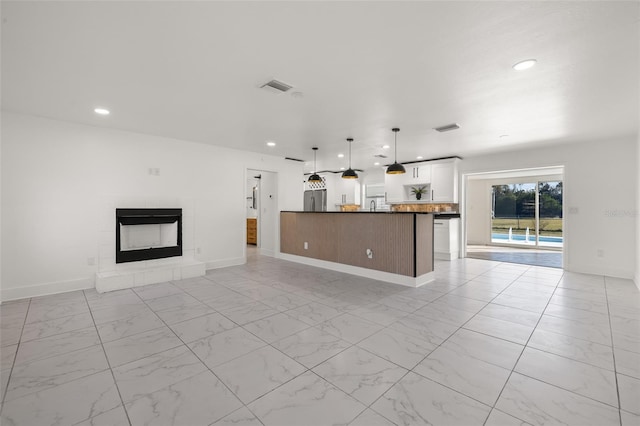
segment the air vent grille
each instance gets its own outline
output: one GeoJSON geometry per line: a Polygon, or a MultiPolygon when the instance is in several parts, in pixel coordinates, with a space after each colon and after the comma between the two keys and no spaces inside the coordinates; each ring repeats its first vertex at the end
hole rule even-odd
{"type": "Polygon", "coordinates": [[[375,155],[374,156],[374,157],[379,158],[389,158],[386,155],[382,154],[377,154],[375,155]]]}
{"type": "Polygon", "coordinates": [[[434,128],[434,130],[438,131],[439,132],[445,132],[455,130],[460,128],[460,126],[456,123],[452,123],[454,124],[451,124],[434,128]]]}
{"type": "Polygon", "coordinates": [[[299,162],[304,162],[304,160],[303,160],[289,157],[285,157],[285,160],[289,160],[299,162]]]}
{"type": "Polygon", "coordinates": [[[283,93],[288,91],[294,87],[285,83],[274,79],[268,82],[261,86],[261,88],[262,88],[279,93],[283,93]]]}

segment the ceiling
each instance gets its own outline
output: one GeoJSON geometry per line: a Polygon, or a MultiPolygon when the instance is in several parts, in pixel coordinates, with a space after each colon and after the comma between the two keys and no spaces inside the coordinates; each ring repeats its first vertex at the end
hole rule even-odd
{"type": "MultiPolygon", "coordinates": [[[[639,2],[580,2],[268,2],[25,2],[2,1],[2,109],[9,111],[301,159],[312,160],[311,146],[318,146],[318,170],[346,167],[347,137],[353,137],[353,168],[369,169],[375,161],[387,164],[393,161],[393,127],[398,127],[398,161],[414,161],[420,155],[427,159],[454,155],[463,156],[543,145],[630,136],[638,133],[639,2]],[[273,77],[295,87],[290,92],[275,95],[259,87],[273,77]],[[526,71],[514,71],[513,63],[535,57],[538,66],[526,71]],[[435,132],[434,127],[459,122],[461,129],[445,133],[435,132]],[[99,105],[112,111],[109,116],[97,116],[92,110],[99,105]],[[375,154],[388,154],[389,159],[376,160],[375,154]],[[266,147],[266,141],[276,141],[276,147],[266,147]]],[[[313,170],[312,161],[304,170],[313,170]]]]}

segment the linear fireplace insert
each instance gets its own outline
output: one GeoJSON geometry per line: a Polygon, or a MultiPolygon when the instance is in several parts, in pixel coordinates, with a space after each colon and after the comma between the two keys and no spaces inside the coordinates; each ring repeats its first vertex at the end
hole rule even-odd
{"type": "Polygon", "coordinates": [[[116,213],[116,263],[121,263],[182,256],[182,209],[168,209],[164,208],[154,209],[131,209],[117,208],[116,213]]]}

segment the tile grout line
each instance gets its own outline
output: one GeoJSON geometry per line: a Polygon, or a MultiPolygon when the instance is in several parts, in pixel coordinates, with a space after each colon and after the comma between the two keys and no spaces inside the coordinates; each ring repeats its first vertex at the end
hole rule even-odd
{"type": "Polygon", "coordinates": [[[616,390],[616,394],[618,405],[618,413],[620,424],[622,426],[622,408],[621,403],[619,386],[618,379],[618,375],[616,363],[616,357],[613,338],[613,330],[611,322],[611,314],[609,304],[608,293],[608,289],[606,277],[603,277],[603,281],[605,289],[605,297],[607,309],[607,314],[611,339],[611,345],[613,361],[614,373],[614,378],[616,390]]]}
{"type": "MultiPolygon", "coordinates": [[[[532,330],[528,338],[526,343],[523,345],[523,349],[517,359],[513,366],[509,375],[497,397],[493,405],[492,409],[497,407],[496,406],[499,401],[502,395],[522,356],[522,355],[528,346],[530,340],[537,328],[549,304],[551,299],[555,293],[560,282],[564,276],[564,271],[554,290],[549,299],[538,320],[532,330]]],[[[519,418],[509,413],[505,413],[515,418],[519,418]]],[[[558,386],[552,385],[556,387],[558,386]]],[[[525,420],[519,419],[523,421],[525,420]]]]}
{"type": "MultiPolygon", "coordinates": [[[[378,400],[390,389],[394,386],[400,381],[407,375],[410,373],[408,372],[413,372],[413,369],[407,369],[391,361],[381,358],[382,359],[395,365],[402,368],[407,370],[405,374],[404,374],[396,381],[385,392],[377,398],[355,417],[352,421],[354,420],[365,411],[372,408],[370,407],[378,400]]],[[[442,295],[435,299],[430,301],[423,306],[412,311],[407,313],[405,316],[411,315],[417,311],[418,310],[423,308],[445,296],[449,294],[453,291],[454,291],[461,286],[469,282],[470,280],[465,279],[465,281],[461,284],[456,286],[455,288],[443,293],[442,295]]],[[[361,339],[356,343],[351,344],[350,346],[337,354],[336,354],[324,361],[323,361],[317,365],[319,365],[333,358],[343,352],[355,346],[356,347],[367,352],[368,352],[377,357],[379,357],[379,356],[363,348],[360,348],[357,344],[371,336],[364,337],[366,338],[361,339]]],[[[364,318],[359,317],[357,314],[353,314],[349,311],[342,311],[340,315],[337,316],[339,316],[348,313],[352,315],[354,315],[358,318],[359,318],[370,322],[372,322],[364,318]]],[[[337,388],[341,390],[341,389],[336,386],[326,379],[321,376],[320,376],[311,369],[307,370],[310,371],[317,376],[331,384],[337,388]]],[[[423,358],[418,364],[428,357],[428,355],[432,353],[434,351],[447,340],[449,339],[447,338],[439,345],[432,351],[423,358]]],[[[380,330],[379,330],[372,334],[372,335],[378,333],[383,330],[388,329],[393,323],[392,324],[385,326],[380,330]]],[[[446,387],[457,393],[461,393],[447,386],[444,387],[446,387]]],[[[493,269],[501,265],[501,263],[499,263],[489,270],[493,269]]],[[[386,419],[387,418],[378,413],[373,409],[371,410],[386,419]]],[[[452,335],[456,333],[463,326],[460,326],[452,335]]],[[[524,271],[518,276],[520,276],[526,272],[526,270],[524,271]]],[[[517,278],[515,278],[511,283],[511,284],[517,280],[517,278]]],[[[374,303],[378,303],[380,302],[372,301],[370,302],[374,303]]],[[[499,294],[507,288],[508,288],[508,286],[499,293],[499,294]]],[[[484,306],[489,305],[487,304],[491,302],[487,302],[484,306]]],[[[374,322],[371,323],[373,323],[377,325],[381,325],[374,322]]],[[[474,316],[467,321],[467,322],[471,320],[475,315],[474,316]]],[[[341,338],[338,336],[333,336],[339,338],[341,338]]],[[[481,403],[485,406],[487,404],[481,403]]],[[[479,276],[483,274],[480,274],[476,276],[479,276]]],[[[405,335],[407,334],[405,333],[401,333],[405,335]]],[[[355,400],[357,401],[361,403],[359,400],[355,400]]],[[[464,297],[462,296],[456,296],[459,297],[464,297]]],[[[468,397],[468,396],[464,394],[461,395],[464,395],[468,397]]],[[[466,322],[462,324],[466,324],[466,322]]],[[[418,374],[416,373],[414,372],[414,374],[418,374]]],[[[320,303],[322,302],[317,302],[320,303]]],[[[394,323],[396,322],[395,320],[394,323]]],[[[424,376],[419,376],[422,377],[424,376]]]]}
{"type": "Polygon", "coordinates": [[[7,380],[7,384],[3,394],[2,401],[0,401],[0,415],[4,411],[5,403],[9,388],[9,385],[11,381],[11,377],[13,373],[18,356],[18,352],[21,346],[22,340],[22,336],[28,315],[31,305],[32,298],[29,298],[28,306],[25,312],[25,315],[16,347],[16,349],[11,367],[9,370],[9,376],[7,380]]]}
{"type": "MultiPolygon", "coordinates": [[[[426,355],[412,368],[407,370],[407,372],[370,404],[367,408],[372,410],[386,419],[381,413],[379,413],[372,408],[373,404],[374,404],[384,396],[388,391],[399,383],[405,377],[411,373],[415,374],[427,380],[431,381],[449,389],[454,392],[460,394],[481,404],[485,406],[489,407],[488,405],[474,398],[448,386],[432,379],[425,377],[413,370],[419,365],[447,341],[448,341],[450,337],[457,333],[459,330],[463,329],[463,326],[474,318],[479,313],[476,313],[466,321],[461,324],[458,328],[426,355]]],[[[441,296],[428,303],[422,307],[415,310],[411,313],[409,315],[413,314],[417,311],[426,307],[444,297],[454,291],[458,288],[464,285],[473,280],[473,279],[466,281],[462,284],[451,290],[445,293],[441,296]]],[[[509,285],[493,298],[498,297],[502,292],[517,280],[516,277],[509,285]]],[[[485,273],[501,265],[503,263],[499,263],[487,271],[485,273]]],[[[490,407],[491,409],[489,413],[483,423],[485,423],[489,416],[493,407],[490,407]]],[[[485,308],[490,302],[485,302],[485,306],[481,310],[485,308]]],[[[445,324],[454,326],[453,324],[446,323],[445,324]]],[[[452,295],[458,297],[465,297],[463,296],[452,295]]],[[[483,273],[476,276],[476,277],[485,274],[483,273]]],[[[438,322],[442,322],[444,321],[432,320],[438,322]]],[[[518,277],[523,275],[523,271],[518,277]]],[[[400,331],[403,334],[407,334],[400,331]]],[[[389,327],[388,325],[385,329],[389,327]]],[[[493,336],[489,336],[492,337],[496,338],[493,336]]]]}
{"type": "MultiPolygon", "coordinates": [[[[93,313],[89,305],[86,295],[83,290],[83,294],[89,310],[94,326],[96,334],[100,342],[107,365],[112,377],[113,382],[115,386],[122,405],[121,405],[130,426],[132,425],[128,412],[126,409],[124,401],[114,374],[112,366],[110,361],[105,350],[104,345],[93,316],[93,313]]],[[[103,413],[99,413],[99,415],[103,413]]]]}
{"type": "MultiPolygon", "coordinates": [[[[196,357],[211,374],[232,394],[242,405],[245,408],[251,412],[257,420],[258,419],[264,426],[264,424],[249,408],[227,385],[227,384],[218,377],[215,373],[192,349],[188,344],[184,342],[170,326],[170,325],[166,323],[163,318],[158,317],[163,323],[174,335],[189,351],[192,355],[196,357]]],[[[192,376],[188,378],[182,379],[177,382],[163,388],[162,389],[165,389],[176,384],[190,379],[200,374],[192,376]]],[[[233,412],[228,413],[211,423],[209,424],[211,425],[238,410],[243,407],[240,407],[238,409],[231,411],[233,412]]],[[[145,305],[149,309],[155,314],[155,311],[149,307],[145,300],[138,294],[134,290],[134,292],[142,301],[145,305]]],[[[218,313],[224,317],[224,318],[228,318],[216,310],[214,308],[214,312],[218,313]]],[[[208,314],[192,318],[191,319],[199,318],[208,314]]],[[[233,359],[236,359],[244,355],[240,355],[240,356],[233,359]]],[[[200,300],[196,298],[200,303],[204,303],[200,301],[200,300]]],[[[147,358],[148,356],[144,357],[139,359],[147,358]]],[[[239,324],[238,327],[243,328],[239,324]]],[[[170,284],[174,286],[176,284],[170,284]]],[[[180,288],[177,285],[176,288],[180,288]]],[[[195,297],[189,294],[191,297],[195,297]]],[[[212,309],[210,306],[205,304],[207,306],[208,306],[212,309]]],[[[161,351],[157,353],[165,352],[161,351]]],[[[153,300],[152,298],[148,300],[153,300]]],[[[238,325],[235,322],[233,323],[238,325]]],[[[232,361],[230,360],[225,362],[232,361]]],[[[185,291],[181,289],[181,287],[180,290],[185,291]]],[[[160,388],[159,390],[153,392],[161,390],[160,388]]],[[[135,399],[137,400],[141,398],[135,399]]],[[[227,331],[229,330],[224,330],[227,331]]],[[[151,356],[153,355],[148,355],[151,356]]]]}
{"type": "MultiPolygon", "coordinates": [[[[525,269],[515,278],[503,289],[494,296],[490,301],[486,302],[484,307],[477,312],[471,317],[466,321],[461,324],[449,337],[442,342],[430,353],[421,360],[414,368],[414,369],[432,354],[436,350],[449,340],[449,338],[455,334],[462,329],[468,330],[474,332],[474,330],[465,329],[464,326],[471,321],[478,315],[482,315],[479,313],[490,304],[505,291],[512,285],[530,269],[530,267],[525,269]]],[[[491,407],[487,404],[461,392],[441,383],[429,378],[423,376],[416,372],[413,373],[418,375],[424,378],[435,382],[467,397],[482,404],[491,408],[487,417],[483,423],[486,423],[492,410],[495,408],[495,405],[499,399],[501,392],[496,399],[496,401],[491,407]]],[[[494,266],[494,267],[483,273],[477,276],[481,276],[488,272],[497,268],[504,264],[504,262],[500,262],[494,266]]],[[[502,340],[507,341],[511,343],[516,343],[505,339],[500,338],[483,333],[477,332],[477,333],[502,340]]],[[[451,292],[457,289],[453,289],[445,295],[451,294],[451,292]]],[[[527,345],[522,345],[523,349],[521,355],[527,345]]],[[[505,387],[510,376],[510,374],[505,382],[505,387]]],[[[463,297],[462,295],[457,297],[463,297]]],[[[517,363],[516,361],[514,368],[517,363]]],[[[413,372],[413,368],[411,371],[413,372]]],[[[468,281],[474,281],[473,280],[468,281]]]]}
{"type": "MultiPolygon", "coordinates": [[[[424,359],[428,358],[428,356],[445,343],[452,336],[456,333],[462,328],[464,327],[464,325],[480,314],[481,311],[487,306],[492,303],[492,300],[493,300],[501,294],[503,293],[515,283],[518,279],[519,278],[516,278],[506,287],[497,294],[491,301],[486,302],[483,300],[481,301],[486,303],[485,304],[483,308],[472,316],[470,319],[465,322],[460,326],[448,337],[442,342],[433,349],[434,350],[428,353],[417,365],[424,361],[424,359]]],[[[428,302],[423,306],[414,310],[411,312],[407,313],[407,315],[411,315],[423,308],[426,307],[442,298],[447,295],[450,295],[462,298],[463,298],[467,297],[461,295],[453,294],[453,292],[460,288],[462,286],[472,281],[472,279],[470,280],[465,280],[465,282],[456,286],[455,288],[451,289],[450,289],[437,298],[428,302]]],[[[251,403],[252,403],[266,395],[271,392],[283,386],[301,375],[311,371],[311,373],[324,380],[330,383],[332,382],[330,382],[319,375],[312,370],[312,369],[316,367],[317,365],[313,367],[309,368],[307,368],[303,365],[306,369],[304,372],[299,375],[295,376],[291,379],[279,385],[275,388],[256,398],[251,401],[251,403]]],[[[546,305],[537,321],[535,326],[534,326],[532,331],[523,347],[524,348],[530,347],[529,345],[529,341],[530,341],[534,331],[536,330],[542,318],[545,314],[544,313],[548,307],[550,302],[551,297],[556,294],[556,290],[559,288],[557,283],[551,295],[550,299],[548,300],[546,305]]],[[[284,353],[274,346],[272,345],[279,341],[283,339],[285,339],[293,335],[308,329],[316,327],[318,325],[312,325],[306,324],[308,327],[304,329],[292,334],[288,336],[286,336],[271,343],[269,343],[265,341],[258,336],[255,336],[260,340],[261,340],[265,342],[265,346],[263,347],[269,346],[284,354],[284,355],[288,357],[289,356],[285,353],[284,353]]],[[[273,314],[264,318],[258,319],[250,322],[260,321],[262,320],[278,314],[278,313],[282,313],[286,315],[285,316],[289,317],[290,316],[286,313],[294,309],[296,309],[302,306],[305,306],[311,303],[316,303],[323,304],[322,301],[311,299],[309,299],[309,302],[305,304],[291,308],[290,308],[285,311],[281,311],[273,314]]],[[[413,367],[412,369],[407,369],[407,372],[398,380],[386,391],[379,397],[375,400],[356,416],[354,419],[361,415],[363,413],[368,409],[378,400],[385,394],[386,394],[389,389],[394,386],[408,374],[408,373],[413,371],[413,367]]],[[[371,336],[368,336],[360,340],[356,343],[353,343],[342,351],[337,354],[336,354],[329,358],[330,359],[351,348],[355,346],[362,350],[369,352],[367,349],[361,348],[357,345],[361,342],[371,336]]],[[[273,288],[276,290],[281,291],[286,294],[286,291],[272,287],[259,281],[256,281],[252,279],[249,279],[243,276],[239,275],[240,279],[244,280],[246,279],[251,281],[255,281],[257,285],[269,287],[267,288],[273,288]]],[[[519,361],[522,355],[522,351],[518,359],[511,370],[511,373],[507,379],[507,380],[500,393],[496,402],[498,401],[501,395],[505,388],[507,383],[510,378],[512,373],[515,371],[515,367],[519,361]]],[[[251,334],[254,335],[254,334],[240,325],[226,317],[225,315],[213,308],[212,308],[214,312],[218,313],[219,314],[230,321],[234,324],[251,334]]],[[[366,321],[372,322],[371,321],[352,313],[352,311],[342,311],[338,316],[343,314],[348,313],[366,321]]],[[[610,330],[612,329],[611,320],[611,314],[609,308],[608,297],[607,299],[607,303],[608,315],[610,330]]],[[[386,326],[373,322],[377,325],[381,325],[383,328],[379,330],[372,334],[372,335],[378,333],[383,330],[388,329],[391,325],[397,321],[395,321],[391,324],[386,326]]],[[[476,275],[476,277],[482,276],[484,274],[488,272],[492,269],[499,267],[503,263],[499,263],[489,270],[482,273],[483,274],[476,275]]],[[[196,317],[187,319],[179,322],[179,323],[188,321],[192,319],[199,318],[207,315],[209,314],[204,314],[196,317]]],[[[174,334],[176,334],[171,327],[165,321],[160,318],[160,319],[164,325],[171,329],[174,334]]],[[[226,286],[222,286],[229,290],[242,295],[246,297],[249,297],[242,293],[240,293],[234,290],[231,290],[231,288],[226,286]]],[[[95,329],[96,327],[97,330],[97,326],[93,317],[93,313],[90,308],[90,313],[92,316],[93,324],[95,329]]],[[[194,352],[194,354],[211,372],[215,377],[215,373],[204,364],[204,363],[194,352]]],[[[23,328],[21,331],[21,335],[22,335],[26,323],[26,319],[28,314],[28,311],[26,315],[25,313],[25,321],[23,324],[23,328]]],[[[455,390],[456,389],[449,388],[448,386],[444,386],[446,387],[457,393],[467,396],[463,393],[455,390]]],[[[105,358],[106,356],[106,352],[104,349],[104,345],[102,341],[102,338],[99,336],[103,350],[104,353],[105,351],[105,358]]],[[[188,345],[179,337],[176,335],[177,338],[186,346],[190,349],[188,345]]],[[[364,300],[368,303],[380,303],[375,300],[371,301],[370,301],[366,299],[364,300]]],[[[522,277],[526,272],[530,270],[530,267],[523,272],[518,277],[522,277]]],[[[180,287],[178,287],[181,291],[185,293],[190,295],[190,293],[180,287]]],[[[261,302],[261,301],[257,299],[250,297],[254,302],[262,303],[261,302]]],[[[18,341],[18,345],[16,348],[16,356],[18,351],[20,343],[21,343],[21,337],[19,343],[18,341]]],[[[13,367],[15,363],[17,356],[14,358],[11,370],[13,371],[13,367]]],[[[616,375],[616,389],[617,387],[617,373],[618,372],[614,371],[614,375],[616,375]]],[[[248,408],[246,404],[242,403],[242,401],[238,398],[245,408],[249,409],[248,408]]],[[[86,294],[86,293],[84,294],[85,300],[88,304],[88,300],[86,294]]],[[[111,371],[113,377],[113,373],[112,368],[109,363],[109,368],[111,371]]],[[[231,412],[233,413],[241,409],[243,407],[241,407],[231,412]]],[[[341,279],[339,278],[334,279],[336,280],[330,281],[331,282],[338,281],[341,279]]],[[[621,409],[622,408],[618,407],[619,415],[620,416],[621,409]]],[[[205,303],[200,300],[201,299],[196,298],[200,303],[205,303]]],[[[391,362],[392,364],[397,365],[391,361],[385,359],[385,361],[391,362]]],[[[352,290],[356,291],[362,288],[360,286],[359,288],[358,288],[352,290]]],[[[122,400],[122,396],[120,395],[121,400],[124,407],[124,401],[122,400]]],[[[495,409],[495,402],[492,408],[491,406],[491,410],[495,409]]],[[[330,297],[339,297],[336,295],[330,295],[332,296],[327,296],[330,297]]],[[[115,380],[115,376],[114,378],[114,382],[117,388],[117,383],[115,380]]],[[[619,389],[617,389],[618,395],[618,402],[619,400],[619,389]]],[[[157,316],[156,312],[152,310],[150,311],[152,312],[157,316]]],[[[144,300],[143,299],[143,303],[148,307],[148,306],[144,300]]],[[[128,414],[125,408],[125,413],[127,414],[127,418],[128,418],[128,414]]],[[[499,338],[494,336],[490,336],[494,338],[501,339],[499,338]]],[[[141,358],[143,359],[153,355],[148,355],[147,357],[141,358]]],[[[512,308],[511,306],[505,305],[506,306],[510,308],[512,308]]],[[[485,333],[475,332],[480,334],[484,334],[485,333]]],[[[572,360],[577,362],[581,362],[582,361],[572,360]]],[[[326,360],[318,364],[318,365],[324,362],[326,362],[326,360]]],[[[232,391],[231,394],[232,394],[237,397],[232,391]]],[[[534,380],[538,380],[539,379],[531,378],[534,380]]],[[[469,299],[475,300],[477,299],[470,298],[469,299]]],[[[30,306],[31,304],[31,299],[29,302],[30,306]]],[[[215,284],[220,285],[220,284],[214,282],[215,284]]],[[[555,387],[555,385],[549,384],[550,385],[555,387]]],[[[377,356],[376,354],[372,353],[373,355],[377,356]]],[[[136,295],[139,297],[140,299],[140,295],[136,295]]],[[[339,338],[341,337],[337,336],[335,337],[339,338]]],[[[233,359],[237,359],[239,357],[237,357],[233,359]]],[[[107,357],[107,362],[109,362],[109,361],[107,357]]],[[[545,384],[546,382],[541,381],[545,384]]],[[[398,366],[404,368],[406,367],[398,366]]],[[[383,294],[379,295],[381,297],[382,295],[383,294]]],[[[383,306],[387,306],[389,305],[385,305],[383,306]]],[[[166,309],[170,309],[172,308],[168,308],[166,309]]],[[[512,309],[516,309],[518,308],[514,308],[512,309]]],[[[297,318],[293,318],[294,320],[297,318]]],[[[403,333],[401,334],[405,334],[407,333],[403,333]]],[[[500,340],[504,340],[506,339],[502,339],[500,340]]],[[[568,358],[566,359],[570,359],[572,358],[568,358]]],[[[615,367],[614,365],[614,369],[615,371],[615,367]]],[[[2,399],[6,398],[6,396],[2,399]]],[[[231,414],[231,413],[227,414],[227,415],[231,414]]],[[[257,418],[257,416],[253,415],[257,418]]],[[[229,360],[230,361],[225,361],[227,362],[231,361],[229,360]]],[[[413,372],[416,374],[418,373],[413,372]]],[[[371,410],[374,411],[375,413],[375,410],[371,410]]],[[[208,280],[211,281],[213,280],[208,280]]],[[[605,284],[606,286],[606,281],[605,284]]],[[[327,306],[329,305],[324,305],[327,306]]],[[[433,320],[436,321],[438,320],[433,320]]],[[[442,321],[437,321],[440,322],[442,321]]],[[[547,351],[542,351],[545,352],[547,351]]],[[[245,355],[240,355],[243,356],[245,355]]]]}
{"type": "MultiPolygon", "coordinates": [[[[474,330],[466,329],[463,327],[475,318],[483,310],[512,285],[530,269],[530,267],[525,269],[520,273],[502,290],[495,295],[490,301],[486,302],[484,307],[477,312],[471,317],[466,321],[461,324],[454,332],[441,343],[429,354],[422,359],[414,368],[414,369],[426,359],[434,352],[451,338],[455,334],[462,329],[468,330],[468,331],[475,332],[474,330]]],[[[420,377],[424,377],[426,379],[431,380],[456,392],[464,396],[480,403],[486,406],[491,407],[489,413],[483,423],[486,423],[500,396],[501,392],[500,393],[493,404],[491,406],[468,395],[462,392],[429,378],[423,376],[416,372],[413,374],[418,374],[420,377]]],[[[502,340],[519,345],[519,344],[508,340],[489,335],[485,333],[477,332],[477,333],[502,340]]],[[[504,262],[500,262],[492,268],[484,273],[477,276],[485,275],[484,274],[505,264],[504,262]]],[[[519,357],[514,364],[514,368],[518,361],[520,356],[526,347],[526,345],[522,345],[523,347],[519,357]]],[[[511,375],[510,373],[503,387],[503,390],[511,375]]],[[[535,326],[531,333],[532,335],[535,326]]],[[[504,304],[499,306],[505,306],[504,304]]],[[[517,307],[512,309],[518,309],[517,307]]],[[[451,292],[445,293],[450,294],[451,292]]],[[[471,357],[475,359],[475,357],[471,357]]],[[[413,368],[411,371],[413,372],[413,368]]]]}
{"type": "MultiPolygon", "coordinates": [[[[352,343],[345,340],[342,337],[333,335],[327,332],[328,334],[350,344],[347,347],[337,353],[313,366],[314,367],[309,368],[292,358],[287,354],[283,352],[279,349],[273,346],[272,344],[292,336],[303,331],[308,330],[312,328],[321,331],[323,330],[317,328],[318,325],[324,322],[326,322],[351,312],[339,310],[328,305],[323,304],[321,301],[308,299],[310,301],[303,305],[288,309],[287,311],[282,311],[278,313],[284,313],[286,316],[286,312],[296,309],[300,307],[308,305],[311,303],[318,303],[331,308],[338,310],[340,313],[334,317],[327,320],[314,325],[304,324],[309,326],[304,329],[290,335],[286,336],[271,343],[266,342],[261,338],[250,331],[245,329],[243,326],[238,324],[239,327],[253,335],[257,338],[263,341],[266,345],[271,347],[281,353],[288,358],[301,365],[305,368],[305,371],[294,377],[280,384],[274,388],[268,391],[256,398],[251,401],[252,403],[258,400],[268,394],[283,386],[304,374],[308,372],[312,373],[322,380],[326,382],[340,391],[344,393],[356,401],[366,407],[360,412],[352,419],[351,418],[350,423],[370,407],[367,406],[360,401],[356,399],[348,393],[341,389],[330,381],[316,373],[313,369],[319,365],[324,363],[333,358],[354,347],[364,350],[356,345],[361,341],[371,336],[363,337],[365,338],[361,339],[356,343],[352,343]]],[[[229,362],[235,359],[239,358],[244,355],[239,356],[224,363],[229,362]]],[[[287,315],[290,318],[298,321],[304,323],[304,322],[296,319],[287,315]]],[[[371,322],[371,321],[362,318],[355,315],[358,318],[371,322]]],[[[380,330],[372,334],[374,334],[386,328],[385,326],[380,330]]],[[[262,424],[262,421],[254,414],[254,415],[262,424]]],[[[328,297],[333,297],[336,295],[332,295],[328,297]]],[[[264,319],[269,318],[270,316],[263,318],[264,319]]],[[[373,324],[380,325],[373,322],[373,324]]],[[[376,357],[378,355],[372,354],[376,357]]],[[[339,280],[339,278],[335,280],[334,281],[339,280]]],[[[224,316],[221,312],[220,314],[224,316]]],[[[244,406],[248,409],[246,405],[244,406]]],[[[267,287],[271,288],[270,286],[267,287]]]]}

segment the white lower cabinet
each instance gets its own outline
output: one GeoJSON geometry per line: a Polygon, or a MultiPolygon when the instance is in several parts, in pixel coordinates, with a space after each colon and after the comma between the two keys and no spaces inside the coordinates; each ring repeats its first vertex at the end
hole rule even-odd
{"type": "Polygon", "coordinates": [[[459,224],[460,220],[458,218],[444,219],[437,219],[437,216],[434,220],[434,258],[440,260],[452,260],[459,257],[459,224]]]}

